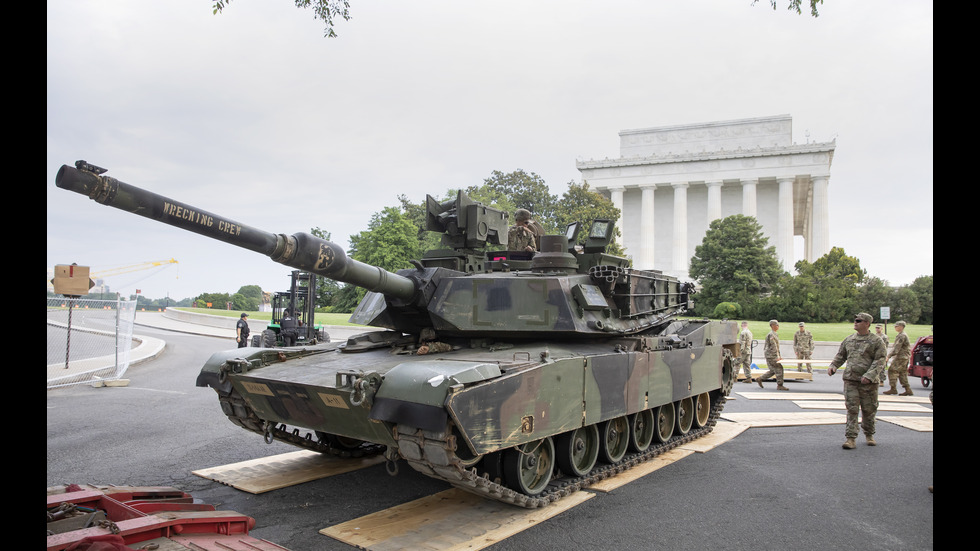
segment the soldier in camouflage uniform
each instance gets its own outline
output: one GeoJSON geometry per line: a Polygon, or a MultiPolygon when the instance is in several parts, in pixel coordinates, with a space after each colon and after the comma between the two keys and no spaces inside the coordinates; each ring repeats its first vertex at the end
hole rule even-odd
{"type": "Polygon", "coordinates": [[[907,323],[903,321],[899,321],[895,323],[896,336],[894,345],[891,351],[886,355],[886,364],[891,357],[892,359],[887,371],[890,389],[882,393],[892,395],[897,394],[897,382],[901,383],[905,390],[901,395],[904,396],[909,396],[913,395],[907,376],[911,351],[911,345],[908,335],[903,332],[907,323]]]}
{"type": "MultiPolygon", "coordinates": [[[[740,353],[739,361],[742,369],[745,375],[744,383],[751,383],[751,367],[752,344],[753,336],[751,332],[748,328],[748,323],[744,320],[741,324],[742,329],[739,335],[740,353]]],[[[738,370],[736,368],[736,376],[738,370]]]]}
{"type": "Polygon", "coordinates": [[[762,389],[764,387],[761,381],[775,375],[777,382],[777,390],[790,390],[783,385],[784,379],[783,367],[781,364],[781,355],[778,336],[779,322],[774,319],[769,322],[771,329],[770,333],[766,336],[764,348],[764,353],[768,367],[768,371],[755,380],[762,389]]]}
{"type": "Polygon", "coordinates": [[[840,349],[828,368],[828,375],[832,377],[840,365],[847,364],[843,375],[845,402],[847,413],[844,449],[854,449],[858,426],[858,415],[861,414],[861,425],[869,445],[874,447],[875,419],[878,404],[877,385],[885,369],[886,347],[880,338],[870,332],[872,317],[866,313],[860,313],[855,316],[854,325],[856,333],[848,336],[841,344],[840,349]]]}
{"type": "Polygon", "coordinates": [[[531,213],[525,209],[517,209],[515,216],[515,225],[509,228],[507,250],[511,251],[534,252],[536,249],[535,235],[533,231],[529,226],[531,217],[531,213]]]}
{"type": "MultiPolygon", "coordinates": [[[[799,332],[794,333],[793,344],[794,349],[797,359],[811,359],[814,347],[812,333],[805,329],[805,322],[799,322],[799,332]]],[[[806,363],[806,371],[812,374],[812,364],[806,363]]],[[[798,363],[798,372],[803,372],[803,363],[798,363]]]]}

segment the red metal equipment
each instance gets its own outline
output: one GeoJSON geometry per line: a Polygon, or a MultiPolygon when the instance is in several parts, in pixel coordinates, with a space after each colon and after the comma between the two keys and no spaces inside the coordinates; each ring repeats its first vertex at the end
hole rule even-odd
{"type": "Polygon", "coordinates": [[[159,548],[166,548],[165,543],[172,542],[194,549],[208,550],[289,551],[283,547],[248,535],[248,531],[255,526],[255,519],[230,511],[216,511],[213,505],[195,504],[190,495],[170,487],[102,487],[70,485],[48,489],[47,501],[48,521],[47,551],[65,550],[74,545],[82,549],[85,542],[102,541],[113,541],[117,543],[116,549],[134,549],[156,542],[159,548]]]}
{"type": "Polygon", "coordinates": [[[920,337],[913,346],[911,350],[910,363],[908,373],[909,376],[919,377],[924,388],[929,386],[933,376],[933,335],[920,337]]]}

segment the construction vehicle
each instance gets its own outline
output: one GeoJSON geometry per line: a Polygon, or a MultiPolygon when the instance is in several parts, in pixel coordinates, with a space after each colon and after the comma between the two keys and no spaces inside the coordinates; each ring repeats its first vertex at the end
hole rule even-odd
{"type": "Polygon", "coordinates": [[[289,291],[275,292],[271,298],[272,316],[270,323],[260,334],[253,335],[251,346],[270,348],[274,347],[315,345],[329,341],[329,336],[321,324],[315,324],[316,275],[295,269],[290,275],[291,283],[289,291]],[[283,327],[284,320],[288,319],[287,312],[292,312],[295,327],[283,327]],[[289,339],[285,332],[293,331],[293,338],[289,339]]]}
{"type": "Polygon", "coordinates": [[[606,253],[614,228],[613,220],[592,220],[583,248],[575,247],[580,224],[570,224],[564,235],[543,235],[539,252],[491,251],[487,248],[506,243],[509,214],[471,200],[461,191],[450,201],[426,198],[426,230],[442,233],[441,249],[429,251],[396,274],[352,259],[338,245],[302,231],[291,235],[270,233],[173,200],[103,175],[104,170],[81,161],[58,170],[56,186],[87,196],[97,202],[259,253],[277,262],[369,290],[352,315],[350,322],[382,328],[322,347],[269,349],[247,347],[215,353],[204,365],[195,384],[214,388],[223,413],[235,424],[272,442],[277,440],[322,453],[353,456],[384,453],[388,474],[397,474],[399,463],[476,495],[527,508],[542,507],[712,431],[734,384],[734,359],[739,354],[735,322],[679,318],[692,307],[693,285],[658,271],[633,269],[628,259],[606,253]]]}

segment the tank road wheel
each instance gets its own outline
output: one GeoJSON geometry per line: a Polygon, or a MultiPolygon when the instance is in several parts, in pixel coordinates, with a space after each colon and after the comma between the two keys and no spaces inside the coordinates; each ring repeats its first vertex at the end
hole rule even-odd
{"type": "Polygon", "coordinates": [[[578,477],[590,472],[597,462],[599,451],[599,432],[597,426],[593,424],[561,434],[556,437],[555,443],[558,467],[566,474],[578,477]]]}
{"type": "Polygon", "coordinates": [[[687,434],[691,429],[695,415],[694,401],[690,396],[677,402],[675,406],[676,412],[676,425],[677,433],[681,435],[687,434]]]}
{"type": "Polygon", "coordinates": [[[673,403],[666,403],[654,409],[654,418],[656,422],[656,428],[654,435],[658,442],[663,443],[667,441],[672,435],[675,423],[675,409],[673,403]]]}
{"type": "Polygon", "coordinates": [[[629,439],[630,435],[629,422],[625,416],[608,420],[600,425],[600,458],[607,463],[616,463],[625,455],[629,445],[629,439]]]}
{"type": "Polygon", "coordinates": [[[542,492],[550,482],[555,463],[555,449],[551,437],[546,438],[507,449],[504,453],[503,460],[504,479],[507,486],[514,490],[527,495],[533,496],[542,492]]]}
{"type": "Polygon", "coordinates": [[[629,445],[630,449],[640,452],[645,451],[653,441],[655,428],[654,416],[652,408],[635,413],[629,417],[630,425],[630,438],[629,445]]]}
{"type": "Polygon", "coordinates": [[[703,393],[694,398],[694,406],[695,410],[694,419],[694,424],[696,428],[701,428],[706,425],[710,417],[711,405],[710,397],[708,393],[703,393]]]}

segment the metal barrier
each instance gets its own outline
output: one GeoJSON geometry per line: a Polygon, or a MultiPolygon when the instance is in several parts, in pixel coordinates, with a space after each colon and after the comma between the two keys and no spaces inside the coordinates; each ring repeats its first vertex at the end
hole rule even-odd
{"type": "Polygon", "coordinates": [[[133,343],[133,332],[136,310],[136,301],[78,299],[63,297],[57,298],[47,297],[47,388],[53,388],[122,378],[130,364],[130,353],[133,343]]]}

